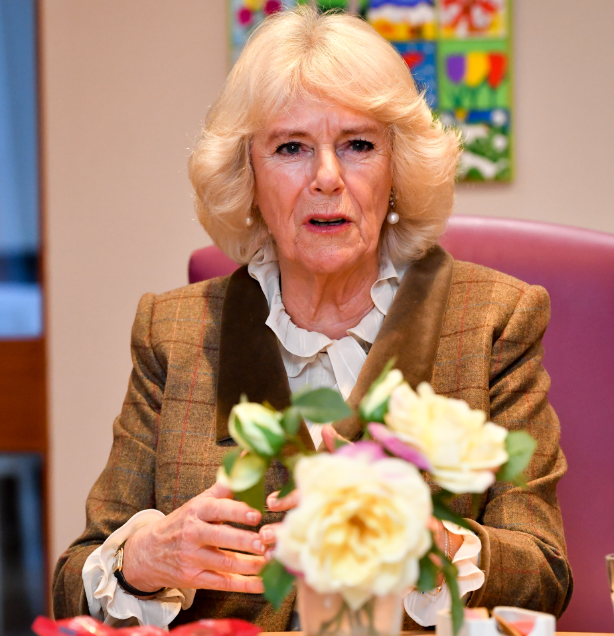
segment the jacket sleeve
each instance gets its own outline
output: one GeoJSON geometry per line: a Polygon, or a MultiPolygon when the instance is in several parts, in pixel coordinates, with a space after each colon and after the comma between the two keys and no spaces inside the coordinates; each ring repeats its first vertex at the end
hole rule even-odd
{"type": "Polygon", "coordinates": [[[567,463],[559,445],[560,428],[558,419],[547,398],[551,380],[542,365],[543,349],[541,340],[550,316],[550,307],[548,293],[541,287],[527,285],[522,291],[517,304],[505,328],[494,336],[490,369],[490,420],[511,430],[525,429],[537,440],[538,446],[525,473],[529,487],[523,490],[508,483],[496,482],[486,495],[478,522],[470,522],[482,543],[480,567],[485,573],[485,584],[473,593],[469,603],[472,607],[506,605],[548,612],[560,617],[569,602],[573,586],[571,572],[567,558],[562,519],[556,493],[556,484],[566,471],[567,463]]]}
{"type": "Polygon", "coordinates": [[[84,532],[61,556],[55,570],[53,580],[53,608],[56,619],[89,613],[82,578],[82,570],[87,557],[113,533],[138,511],[155,507],[155,451],[157,443],[157,428],[166,378],[166,371],[157,359],[151,343],[151,328],[155,307],[155,294],[146,294],[140,301],[132,330],[131,347],[133,366],[127,393],[120,416],[115,420],[113,427],[113,445],[105,468],[91,490],[86,503],[86,527],[84,532]]]}

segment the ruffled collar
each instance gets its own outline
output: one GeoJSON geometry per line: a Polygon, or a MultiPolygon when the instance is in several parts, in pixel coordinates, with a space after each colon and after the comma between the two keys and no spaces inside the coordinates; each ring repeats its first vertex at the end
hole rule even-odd
{"type": "Polygon", "coordinates": [[[275,333],[278,339],[285,368],[290,378],[298,376],[306,365],[314,361],[320,353],[325,352],[329,354],[337,382],[342,394],[346,399],[354,385],[367,353],[376,336],[391,305],[407,266],[395,267],[387,253],[383,253],[381,258],[378,278],[371,288],[371,295],[374,305],[373,309],[354,327],[347,331],[347,336],[337,340],[333,340],[320,333],[303,329],[295,325],[286,311],[282,301],[278,259],[276,251],[273,245],[268,244],[257,252],[249,263],[248,271],[251,276],[258,281],[267,300],[270,312],[265,324],[275,333]]]}

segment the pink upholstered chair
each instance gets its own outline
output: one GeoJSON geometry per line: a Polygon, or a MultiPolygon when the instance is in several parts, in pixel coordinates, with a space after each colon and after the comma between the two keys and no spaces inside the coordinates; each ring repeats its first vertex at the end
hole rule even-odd
{"type": "MultiPolygon", "coordinates": [[[[570,561],[574,576],[574,592],[570,605],[556,628],[561,631],[614,632],[614,616],[608,592],[604,555],[614,551],[614,235],[543,223],[503,219],[459,216],[453,218],[441,244],[456,258],[479,263],[515,276],[529,283],[543,285],[550,293],[552,304],[552,320],[544,338],[545,354],[544,365],[552,377],[551,401],[561,420],[562,432],[561,444],[569,462],[569,472],[561,482],[558,491],[563,514],[570,561]]],[[[213,246],[194,252],[190,261],[190,282],[231,273],[238,266],[213,246]]],[[[510,572],[510,577],[523,576],[521,572],[510,572]]]]}

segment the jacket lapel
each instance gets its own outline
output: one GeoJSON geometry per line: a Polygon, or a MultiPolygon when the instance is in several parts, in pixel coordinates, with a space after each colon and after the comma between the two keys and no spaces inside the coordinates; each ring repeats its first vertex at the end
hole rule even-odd
{"type": "MultiPolygon", "coordinates": [[[[408,383],[415,388],[420,382],[431,380],[439,340],[453,275],[453,257],[439,246],[435,246],[421,259],[410,264],[401,282],[394,300],[361,370],[356,383],[347,401],[350,406],[355,409],[386,364],[392,358],[396,359],[395,368],[401,370],[408,383]]],[[[347,439],[354,440],[363,430],[358,418],[354,416],[336,423],[334,428],[347,439]]]]}
{"type": "MultiPolygon", "coordinates": [[[[216,393],[216,441],[220,443],[231,439],[228,430],[228,420],[232,407],[239,402],[242,394],[246,395],[249,401],[260,403],[267,401],[279,411],[290,405],[290,388],[275,334],[265,323],[269,314],[267,302],[258,282],[249,275],[247,267],[243,266],[231,274],[222,309],[218,377],[216,393]]],[[[300,438],[308,448],[314,449],[313,442],[305,423],[299,431],[300,438]]]]}
{"type": "MultiPolygon", "coordinates": [[[[280,410],[290,405],[290,391],[287,377],[275,335],[265,324],[269,311],[266,299],[257,281],[251,278],[245,265],[234,272],[230,278],[222,310],[216,409],[216,439],[218,443],[230,440],[228,429],[228,418],[232,408],[244,393],[253,402],[267,401],[280,410]]],[[[390,358],[396,358],[395,367],[401,370],[411,386],[415,387],[422,381],[430,381],[452,280],[453,259],[444,249],[437,245],[421,259],[409,265],[394,300],[361,370],[355,386],[348,399],[348,404],[355,409],[390,358]]],[[[358,417],[351,417],[334,424],[337,431],[349,440],[355,439],[362,431],[358,417]]],[[[304,423],[298,433],[302,441],[310,449],[314,445],[304,423]]]]}

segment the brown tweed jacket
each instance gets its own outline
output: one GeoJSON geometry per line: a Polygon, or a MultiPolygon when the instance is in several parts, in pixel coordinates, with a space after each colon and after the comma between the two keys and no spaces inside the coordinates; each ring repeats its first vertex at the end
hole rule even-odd
{"type": "MultiPolygon", "coordinates": [[[[470,596],[470,606],[512,605],[561,614],[571,598],[572,582],[555,488],[567,467],[559,446],[559,422],[548,402],[549,377],[542,366],[542,337],[549,319],[549,299],[545,290],[481,266],[454,260],[439,246],[409,267],[348,402],[355,406],[390,357],[396,357],[398,366],[412,385],[428,379],[437,393],[464,399],[473,407],[485,410],[491,420],[512,430],[527,429],[538,441],[538,448],[528,470],[529,489],[523,490],[498,482],[482,497],[478,516],[470,522],[482,543],[480,567],[486,573],[485,585],[470,596]]],[[[87,556],[137,511],[154,507],[167,514],[213,484],[221,459],[232,443],[226,430],[229,410],[243,392],[253,401],[267,400],[279,409],[289,403],[289,386],[274,334],[264,325],[269,310],[259,286],[242,267],[230,277],[199,283],[160,295],[146,294],[140,302],[132,333],[133,369],[121,415],[114,421],[114,441],[108,463],[87,499],[87,529],[59,559],[54,578],[53,599],[56,618],[88,613],[81,574],[87,556]]],[[[210,617],[240,617],[256,623],[265,631],[283,631],[287,627],[294,599],[290,597],[278,613],[260,596],[199,590],[191,610],[181,611],[175,623],[210,617]]],[[[350,418],[336,425],[342,434],[353,439],[360,432],[358,422],[350,418]]],[[[269,472],[267,488],[272,492],[285,478],[280,464],[269,472]]],[[[456,510],[471,520],[471,502],[468,496],[457,499],[456,510]]],[[[300,430],[305,445],[314,448],[305,426],[300,430]]],[[[405,629],[419,628],[406,617],[405,629]]],[[[268,513],[262,523],[278,520],[268,513]]]]}

